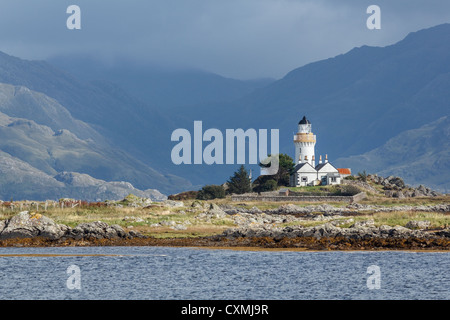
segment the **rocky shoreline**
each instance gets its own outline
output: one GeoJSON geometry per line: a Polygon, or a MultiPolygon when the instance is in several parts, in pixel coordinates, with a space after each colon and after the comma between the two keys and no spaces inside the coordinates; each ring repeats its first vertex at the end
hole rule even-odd
{"type": "MultiPolygon", "coordinates": [[[[8,219],[0,221],[0,247],[19,246],[31,247],[54,246],[159,246],[220,247],[233,248],[244,247],[264,249],[337,250],[450,250],[450,227],[446,227],[431,229],[427,221],[411,221],[405,226],[376,226],[373,220],[356,221],[345,213],[353,214],[370,210],[398,210],[394,207],[384,208],[354,204],[340,209],[326,204],[302,207],[291,204],[283,205],[275,209],[261,210],[255,207],[248,209],[237,206],[210,204],[208,209],[199,211],[197,218],[205,220],[219,218],[228,218],[233,220],[236,227],[227,229],[220,234],[204,237],[157,238],[143,235],[133,230],[127,231],[119,225],[112,225],[99,221],[80,224],[73,228],[60,224],[41,214],[24,211],[8,219]],[[320,224],[312,226],[294,225],[299,221],[312,221],[320,224]],[[282,223],[295,223],[287,226],[282,223]]],[[[438,205],[432,206],[420,206],[408,208],[413,211],[418,210],[426,212],[450,212],[450,205],[438,205]]]]}
{"type": "Polygon", "coordinates": [[[51,241],[79,240],[96,239],[129,239],[143,237],[142,235],[134,231],[127,232],[121,227],[117,225],[108,225],[107,223],[99,221],[80,224],[73,229],[65,225],[56,223],[51,219],[38,213],[31,214],[27,211],[23,211],[9,219],[0,221],[0,240],[17,239],[25,239],[36,238],[45,239],[51,241]]]}

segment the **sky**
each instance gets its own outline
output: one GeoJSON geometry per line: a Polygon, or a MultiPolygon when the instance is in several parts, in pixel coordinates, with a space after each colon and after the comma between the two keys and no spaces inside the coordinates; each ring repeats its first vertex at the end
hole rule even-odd
{"type": "Polygon", "coordinates": [[[445,0],[224,0],[59,0],[1,0],[0,5],[0,51],[25,59],[36,59],[43,60],[62,55],[90,55],[110,64],[126,59],[142,63],[162,66],[199,69],[237,79],[270,78],[279,79],[292,70],[308,63],[339,55],[359,46],[386,46],[403,39],[408,33],[444,23],[450,23],[450,1],[445,0]],[[81,30],[69,30],[65,24],[70,15],[66,11],[70,5],[78,5],[81,11],[81,30]],[[381,11],[381,29],[369,30],[365,23],[371,15],[366,12],[369,5],[378,5],[381,11]]]}

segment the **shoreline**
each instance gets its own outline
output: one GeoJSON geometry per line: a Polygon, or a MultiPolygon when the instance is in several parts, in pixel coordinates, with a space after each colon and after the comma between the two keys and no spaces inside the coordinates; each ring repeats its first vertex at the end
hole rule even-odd
{"type": "Polygon", "coordinates": [[[244,237],[232,239],[214,236],[212,237],[184,238],[158,238],[150,237],[126,239],[65,239],[53,240],[39,237],[31,238],[17,238],[0,240],[0,248],[78,247],[109,247],[113,246],[120,247],[145,246],[158,247],[186,247],[198,249],[211,249],[257,251],[294,251],[313,252],[336,251],[403,251],[438,252],[450,252],[450,239],[399,238],[384,239],[374,238],[369,239],[329,238],[300,237],[294,238],[244,237]]]}

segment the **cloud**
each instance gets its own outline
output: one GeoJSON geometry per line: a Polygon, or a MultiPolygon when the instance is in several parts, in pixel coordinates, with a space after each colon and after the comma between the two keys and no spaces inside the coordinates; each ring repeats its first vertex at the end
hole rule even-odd
{"type": "Polygon", "coordinates": [[[384,46],[402,39],[408,32],[450,21],[450,2],[436,0],[431,7],[426,1],[410,0],[391,1],[277,0],[173,0],[143,1],[139,0],[119,1],[84,0],[66,1],[2,0],[0,7],[0,50],[21,57],[31,59],[44,59],[55,55],[76,53],[89,54],[112,60],[116,57],[124,57],[140,61],[198,68],[237,78],[272,77],[281,77],[290,70],[310,62],[347,52],[355,46],[372,45],[384,46]],[[380,5],[382,12],[382,29],[369,31],[364,23],[368,16],[365,9],[372,4],[380,5]],[[66,29],[67,7],[75,3],[81,8],[82,30],[70,30],[66,29]]]}

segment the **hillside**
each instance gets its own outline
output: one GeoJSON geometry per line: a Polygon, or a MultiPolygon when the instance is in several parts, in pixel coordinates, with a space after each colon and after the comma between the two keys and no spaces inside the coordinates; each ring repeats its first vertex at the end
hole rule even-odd
{"type": "Polygon", "coordinates": [[[155,200],[164,200],[166,197],[156,190],[148,190],[142,191],[135,188],[128,182],[120,181],[109,182],[93,178],[86,174],[81,174],[73,172],[62,172],[52,176],[40,170],[33,167],[27,163],[0,150],[0,199],[5,200],[35,200],[39,201],[50,200],[56,200],[60,198],[69,198],[82,199],[88,201],[111,200],[117,200],[122,199],[130,193],[155,200]]]}
{"type": "MultiPolygon", "coordinates": [[[[411,130],[415,130],[449,115],[450,87],[450,24],[443,24],[431,28],[413,32],[397,43],[384,47],[361,46],[335,57],[311,63],[293,70],[280,80],[251,84],[210,74],[187,73],[174,76],[164,72],[145,78],[145,70],[139,73],[139,67],[90,70],[89,65],[79,68],[76,77],[46,62],[40,61],[27,61],[0,53],[0,81],[18,88],[26,88],[35,93],[30,96],[24,89],[2,88],[6,92],[18,91],[17,97],[10,93],[0,110],[11,117],[31,120],[40,125],[45,125],[55,132],[63,128],[82,141],[93,141],[108,161],[104,162],[106,166],[113,161],[125,161],[128,165],[120,165],[130,178],[125,179],[140,189],[156,188],[168,194],[197,188],[191,185],[220,184],[227,180],[238,165],[173,165],[170,155],[174,143],[170,141],[171,132],[178,128],[185,128],[192,132],[195,119],[203,121],[204,131],[208,128],[227,129],[280,129],[280,152],[293,155],[292,133],[296,130],[298,120],[306,114],[317,137],[316,155],[327,154],[332,163],[337,159],[353,159],[377,149],[382,152],[382,147],[390,140],[411,130]],[[32,110],[17,108],[22,105],[33,105],[31,101],[37,101],[32,110]],[[118,157],[106,150],[119,150],[118,157]],[[141,175],[142,169],[152,176],[141,175]],[[104,73],[106,78],[97,78],[104,73]]],[[[366,171],[384,175],[388,173],[403,176],[408,184],[426,184],[445,191],[449,188],[438,172],[450,166],[440,139],[427,139],[427,151],[420,159],[412,154],[405,155],[401,143],[390,143],[390,160],[383,162],[371,153],[374,164],[366,163],[366,171]],[[407,167],[414,168],[413,172],[407,172],[407,167]]],[[[120,177],[104,175],[104,171],[92,167],[79,171],[82,166],[65,157],[71,165],[55,170],[85,173],[106,181],[120,177]]],[[[357,173],[364,161],[339,162],[341,167],[350,167],[357,173]]],[[[38,156],[32,163],[42,169],[48,165],[48,160],[38,156]]],[[[91,158],[90,164],[98,164],[98,158],[91,158]]]]}
{"type": "MultiPolygon", "coordinates": [[[[331,163],[337,159],[360,155],[382,146],[390,139],[406,131],[415,129],[449,115],[450,88],[450,24],[445,24],[411,33],[404,39],[387,47],[373,47],[365,46],[354,48],[345,54],[308,64],[292,71],[283,78],[234,102],[200,106],[195,109],[191,109],[179,126],[190,128],[194,119],[203,119],[209,128],[259,128],[280,130],[280,151],[293,156],[294,150],[292,135],[297,128],[298,122],[305,114],[311,122],[313,131],[317,136],[316,155],[328,154],[331,163]]],[[[399,171],[394,165],[403,158],[400,151],[395,153],[400,158],[387,163],[382,172],[391,172],[405,177],[408,183],[418,183],[440,185],[439,181],[433,181],[432,177],[438,178],[431,172],[432,166],[419,166],[413,174],[416,178],[410,181],[412,176],[399,171]]],[[[216,166],[215,183],[221,183],[229,176],[232,169],[216,166]]],[[[430,139],[430,158],[442,149],[440,144],[430,139]]],[[[404,165],[412,164],[415,157],[405,159],[404,165]]],[[[448,166],[449,158],[445,158],[442,166],[448,166]]],[[[340,162],[343,167],[352,167],[347,164],[340,162]]]]}
{"type": "MultiPolygon", "coordinates": [[[[93,177],[107,181],[128,181],[140,189],[158,189],[165,193],[169,193],[176,189],[185,188],[191,185],[188,181],[162,170],[156,170],[148,165],[150,161],[143,162],[136,156],[147,142],[147,136],[135,129],[145,127],[149,131],[155,129],[155,125],[148,128],[143,112],[150,113],[143,105],[116,86],[110,83],[98,82],[94,85],[84,83],[69,74],[41,61],[28,61],[0,53],[0,79],[5,83],[0,83],[0,111],[3,119],[1,149],[49,174],[54,174],[61,171],[71,171],[89,174],[93,177]],[[7,116],[18,119],[13,121],[3,117],[7,116]]],[[[153,155],[161,157],[157,147],[153,148],[148,147],[153,155]]],[[[165,126],[164,121],[156,120],[157,125],[165,126]]],[[[156,111],[151,118],[158,118],[156,111]]],[[[158,131],[151,136],[158,137],[158,131]]]]}
{"type": "Polygon", "coordinates": [[[353,172],[361,171],[376,172],[383,176],[396,175],[402,176],[409,184],[417,186],[423,184],[442,192],[448,193],[450,190],[450,117],[443,117],[438,120],[424,125],[417,129],[408,130],[390,139],[382,146],[361,155],[337,159],[335,163],[337,166],[345,164],[353,168],[353,172]]]}

